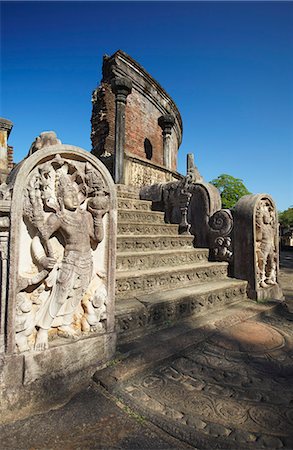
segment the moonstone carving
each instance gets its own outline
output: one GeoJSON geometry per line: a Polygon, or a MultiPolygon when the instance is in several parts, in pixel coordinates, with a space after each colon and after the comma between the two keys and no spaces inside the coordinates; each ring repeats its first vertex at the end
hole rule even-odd
{"type": "Polygon", "coordinates": [[[47,349],[49,336],[60,336],[64,338],[77,338],[83,333],[103,330],[106,309],[107,293],[104,271],[93,273],[93,250],[97,248],[103,240],[104,236],[103,218],[109,209],[109,193],[105,187],[101,175],[89,162],[83,163],[68,159],[57,154],[54,158],[37,166],[30,174],[27,183],[27,187],[24,193],[23,220],[31,238],[30,251],[32,260],[31,269],[20,270],[18,280],[18,291],[16,305],[16,344],[20,352],[32,349],[39,351],[47,349]]]}

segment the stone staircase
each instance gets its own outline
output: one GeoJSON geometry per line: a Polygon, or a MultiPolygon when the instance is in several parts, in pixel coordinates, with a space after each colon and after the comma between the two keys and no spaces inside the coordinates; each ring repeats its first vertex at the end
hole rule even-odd
{"type": "Polygon", "coordinates": [[[202,315],[212,309],[221,308],[228,304],[246,299],[246,282],[227,277],[227,262],[208,262],[208,249],[193,248],[193,236],[178,235],[178,225],[164,223],[164,213],[151,210],[151,202],[139,200],[139,189],[117,184],[118,212],[117,261],[116,286],[116,320],[117,330],[120,342],[131,340],[162,327],[170,326],[179,320],[195,314],[202,315]]]}

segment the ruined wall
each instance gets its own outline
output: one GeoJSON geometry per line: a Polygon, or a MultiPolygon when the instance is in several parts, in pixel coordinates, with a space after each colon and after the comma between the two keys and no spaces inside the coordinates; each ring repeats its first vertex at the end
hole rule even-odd
{"type": "MultiPolygon", "coordinates": [[[[162,130],[158,124],[158,119],[161,115],[160,111],[149,101],[145,98],[137,91],[133,90],[133,92],[129,95],[126,107],[126,119],[125,151],[130,154],[145,159],[150,159],[154,163],[163,165],[163,143],[162,130]],[[150,142],[152,149],[152,158],[147,158],[146,154],[147,140],[150,142]]],[[[176,170],[176,161],[173,161],[172,169],[176,170]]]]}
{"type": "Polygon", "coordinates": [[[111,89],[111,84],[103,82],[93,93],[92,98],[92,104],[93,104],[91,121],[92,125],[91,137],[93,150],[92,153],[99,157],[106,152],[113,153],[114,149],[115,135],[115,96],[111,89]]]}
{"type": "Polygon", "coordinates": [[[4,118],[0,118],[0,184],[6,181],[8,175],[13,166],[13,147],[7,145],[7,143],[13,124],[12,122],[4,118]]]}
{"type": "MultiPolygon", "coordinates": [[[[180,114],[174,102],[164,90],[139,64],[126,54],[120,50],[110,57],[105,56],[103,63],[103,76],[101,84],[93,93],[92,100],[93,105],[91,122],[92,126],[91,139],[93,148],[92,153],[102,159],[109,158],[114,154],[115,144],[115,96],[111,88],[111,83],[115,78],[126,77],[132,84],[131,94],[127,95],[125,115],[125,135],[124,154],[132,157],[136,157],[167,168],[172,171],[176,171],[177,165],[177,154],[182,138],[182,122],[180,114]],[[167,143],[163,136],[165,130],[164,125],[158,123],[159,118],[166,115],[174,121],[168,130],[167,143]],[[164,148],[167,144],[170,155],[170,161],[168,166],[164,160],[164,148]]],[[[110,169],[111,163],[105,163],[110,169]]]]}

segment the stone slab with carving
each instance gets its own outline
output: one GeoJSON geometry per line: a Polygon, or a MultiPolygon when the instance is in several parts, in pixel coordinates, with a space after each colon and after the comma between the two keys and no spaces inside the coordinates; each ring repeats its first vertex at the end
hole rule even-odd
{"type": "Polygon", "coordinates": [[[23,382],[28,385],[38,379],[65,377],[80,370],[105,363],[115,352],[114,308],[115,263],[117,222],[116,197],[112,178],[103,164],[90,154],[77,147],[62,144],[54,135],[53,143],[49,140],[29,154],[28,158],[19,164],[11,174],[8,182],[12,195],[10,217],[10,232],[8,254],[8,282],[6,292],[6,311],[4,345],[4,356],[23,354],[23,382]]]}
{"type": "Polygon", "coordinates": [[[271,197],[266,194],[256,194],[243,196],[235,206],[233,211],[234,225],[233,242],[234,240],[234,277],[248,280],[248,293],[249,297],[259,300],[274,299],[283,299],[282,291],[278,283],[279,260],[278,227],[277,213],[275,205],[271,197]]]}

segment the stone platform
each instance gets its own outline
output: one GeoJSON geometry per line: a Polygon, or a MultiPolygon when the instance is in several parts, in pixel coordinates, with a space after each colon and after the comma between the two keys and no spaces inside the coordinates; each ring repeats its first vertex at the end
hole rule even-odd
{"type": "Polygon", "coordinates": [[[121,361],[115,366],[96,373],[95,380],[125,403],[130,408],[169,434],[197,448],[247,449],[252,448],[293,448],[293,391],[292,387],[293,375],[293,316],[288,314],[285,306],[278,301],[263,305],[248,302],[245,306],[239,303],[217,312],[212,319],[209,315],[193,321],[188,320],[167,330],[163,330],[138,341],[120,346],[121,361]]]}
{"type": "Polygon", "coordinates": [[[95,374],[96,385],[90,382],[88,388],[76,396],[66,405],[56,410],[0,427],[1,444],[4,449],[28,448],[49,449],[136,449],[172,449],[187,448],[208,449],[214,448],[231,449],[291,449],[293,444],[293,411],[292,396],[293,365],[292,330],[293,316],[281,302],[272,302],[262,305],[248,300],[244,305],[239,302],[219,310],[213,317],[209,314],[193,320],[186,320],[177,325],[149,335],[147,339],[141,339],[120,345],[116,355],[107,368],[95,374]]]}

